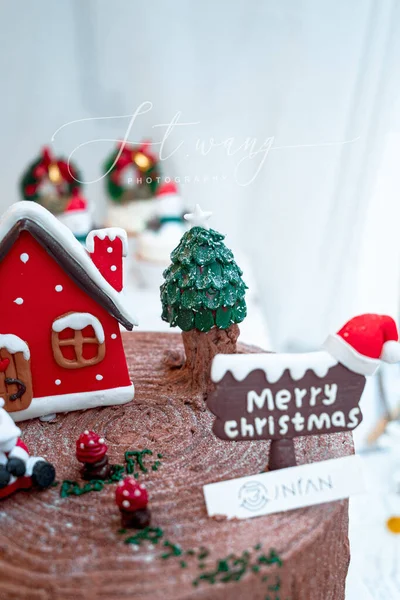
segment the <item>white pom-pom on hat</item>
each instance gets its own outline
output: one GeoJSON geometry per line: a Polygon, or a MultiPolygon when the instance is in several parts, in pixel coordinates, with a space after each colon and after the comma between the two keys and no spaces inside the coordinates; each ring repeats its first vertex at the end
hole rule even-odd
{"type": "Polygon", "coordinates": [[[391,340],[384,343],[383,348],[380,359],[387,363],[394,364],[400,362],[400,343],[396,341],[391,340]]]}

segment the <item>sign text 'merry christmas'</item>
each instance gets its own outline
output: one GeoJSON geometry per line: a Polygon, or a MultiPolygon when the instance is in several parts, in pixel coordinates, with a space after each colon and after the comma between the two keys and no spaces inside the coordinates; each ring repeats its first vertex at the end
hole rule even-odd
{"type": "Polygon", "coordinates": [[[215,389],[209,396],[207,403],[209,408],[216,416],[213,428],[214,433],[222,439],[235,441],[248,440],[277,440],[302,436],[351,431],[360,424],[362,417],[359,402],[365,383],[365,377],[352,371],[321,353],[312,353],[289,358],[292,362],[288,367],[285,362],[286,357],[277,355],[238,355],[234,357],[222,356],[214,358],[216,367],[212,373],[215,389]]]}
{"type": "Polygon", "coordinates": [[[225,421],[224,430],[228,438],[234,439],[238,436],[252,438],[265,435],[286,437],[299,436],[327,429],[337,430],[354,429],[360,422],[360,407],[351,408],[347,413],[342,410],[336,410],[332,412],[325,411],[303,415],[302,410],[306,405],[310,408],[321,406],[332,407],[336,402],[338,390],[338,385],[334,383],[320,387],[312,386],[308,389],[295,387],[292,393],[289,389],[280,389],[274,394],[270,388],[265,388],[259,393],[254,390],[249,390],[247,394],[246,411],[249,416],[244,416],[237,420],[233,419],[225,421]],[[287,414],[290,404],[298,410],[291,416],[287,414]],[[275,414],[280,411],[281,417],[275,414]],[[262,412],[262,416],[254,414],[262,412]]]}

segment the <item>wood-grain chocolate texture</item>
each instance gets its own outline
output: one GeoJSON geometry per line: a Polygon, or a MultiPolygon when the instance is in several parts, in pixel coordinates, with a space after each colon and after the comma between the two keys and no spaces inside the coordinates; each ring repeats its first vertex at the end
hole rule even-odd
{"type": "MultiPolygon", "coordinates": [[[[201,397],[188,396],[186,387],[174,384],[175,370],[164,365],[165,352],[182,352],[181,336],[177,334],[142,333],[125,333],[124,342],[130,373],[136,387],[135,400],[123,406],[99,408],[59,415],[55,423],[42,423],[38,420],[21,424],[23,438],[32,452],[54,463],[60,485],[41,492],[20,492],[0,503],[0,600],[264,600],[268,598],[285,600],[343,600],[349,558],[348,529],[348,503],[343,501],[242,521],[208,519],[202,489],[203,484],[254,474],[264,470],[270,442],[226,443],[212,433],[213,415],[207,410],[201,397]],[[142,540],[139,546],[123,542],[135,532],[119,533],[122,518],[115,502],[115,484],[106,484],[103,489],[78,496],[60,497],[61,481],[68,479],[84,484],[80,475],[81,465],[75,458],[75,440],[88,428],[104,435],[111,464],[124,464],[124,453],[129,450],[149,448],[154,454],[144,456],[147,473],[140,471],[138,479],[146,484],[152,516],[151,526],[159,529],[159,541],[142,540]],[[272,548],[284,563],[265,564],[272,548]],[[233,553],[239,561],[233,574],[232,558],[224,562],[233,553]],[[161,463],[156,470],[151,469],[157,460],[161,463]],[[172,550],[165,542],[175,545],[172,550]],[[228,563],[229,572],[223,570],[228,563]]],[[[351,433],[298,438],[294,440],[297,462],[301,464],[348,455],[353,452],[351,433]]],[[[249,348],[239,345],[239,350],[249,352],[249,348]]]]}

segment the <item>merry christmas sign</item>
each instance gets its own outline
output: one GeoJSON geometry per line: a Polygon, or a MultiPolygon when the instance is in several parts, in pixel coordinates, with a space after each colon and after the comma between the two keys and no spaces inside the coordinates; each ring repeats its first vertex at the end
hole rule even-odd
{"type": "Polygon", "coordinates": [[[359,403],[366,381],[365,376],[374,374],[381,361],[392,363],[400,361],[400,348],[397,326],[390,316],[367,314],[352,318],[337,334],[328,336],[322,351],[309,353],[285,354],[278,353],[218,355],[214,358],[211,371],[211,380],[216,385],[208,400],[208,407],[216,416],[213,428],[214,433],[223,440],[241,441],[248,440],[272,440],[269,464],[269,470],[296,465],[293,437],[351,431],[360,424],[362,417],[359,403]]]}
{"type": "Polygon", "coordinates": [[[305,354],[271,354],[219,355],[214,358],[211,376],[213,382],[217,384],[215,391],[208,399],[208,407],[216,416],[213,431],[219,438],[227,440],[276,440],[306,435],[340,432],[354,429],[362,421],[362,414],[358,404],[365,385],[365,377],[349,370],[325,351],[305,354]]]}

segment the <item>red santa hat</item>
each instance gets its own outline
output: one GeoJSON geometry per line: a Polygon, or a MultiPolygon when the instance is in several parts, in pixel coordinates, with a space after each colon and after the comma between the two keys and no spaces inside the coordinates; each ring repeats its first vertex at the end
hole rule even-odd
{"type": "Polygon", "coordinates": [[[86,211],[88,207],[87,201],[80,193],[78,188],[75,188],[73,192],[72,197],[67,205],[65,210],[66,212],[79,211],[86,211]]]}
{"type": "Polygon", "coordinates": [[[160,185],[157,189],[156,194],[157,199],[164,199],[162,198],[168,195],[178,195],[178,189],[175,183],[171,181],[172,182],[165,182],[160,185]]]}
{"type": "Polygon", "coordinates": [[[328,336],[323,346],[325,350],[350,370],[363,375],[372,375],[377,369],[382,361],[389,363],[395,363],[400,362],[400,347],[398,331],[395,321],[389,316],[373,314],[363,314],[352,319],[343,326],[337,334],[328,336]]]}

